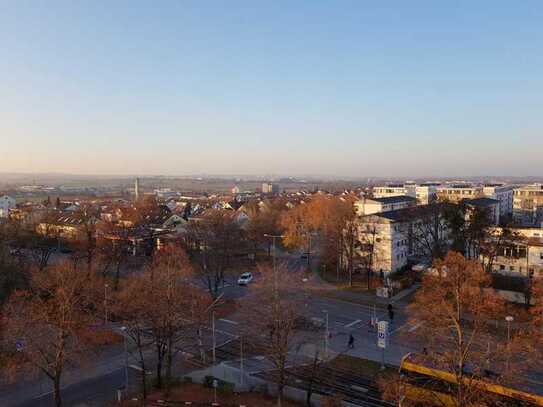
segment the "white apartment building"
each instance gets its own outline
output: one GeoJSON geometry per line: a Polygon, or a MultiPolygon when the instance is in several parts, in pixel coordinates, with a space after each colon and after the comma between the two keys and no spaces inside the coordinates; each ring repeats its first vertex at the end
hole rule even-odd
{"type": "Polygon", "coordinates": [[[415,198],[418,200],[418,204],[427,205],[437,200],[437,187],[441,184],[431,183],[416,184],[410,183],[404,184],[394,184],[383,186],[378,186],[373,188],[373,198],[381,198],[399,196],[407,196],[415,198]]]}
{"type": "Polygon", "coordinates": [[[437,189],[440,184],[432,183],[426,183],[415,186],[415,196],[417,200],[420,205],[427,205],[436,201],[437,201],[437,189]]]}
{"type": "Polygon", "coordinates": [[[448,185],[441,186],[437,188],[437,195],[439,200],[448,202],[457,203],[465,199],[471,199],[478,198],[483,196],[483,187],[469,184],[446,184],[448,185]]]}
{"type": "Polygon", "coordinates": [[[16,208],[16,200],[9,196],[5,195],[0,197],[0,218],[7,218],[9,215],[9,211],[16,208]]]}
{"type": "Polygon", "coordinates": [[[373,187],[372,194],[374,198],[380,198],[398,196],[410,196],[415,197],[415,193],[414,188],[409,188],[401,184],[389,184],[391,185],[373,187]]]}
{"type": "Polygon", "coordinates": [[[494,199],[499,201],[499,206],[500,218],[504,220],[512,216],[513,212],[513,198],[514,194],[513,187],[509,185],[499,184],[487,184],[483,186],[483,192],[484,196],[494,199]]]}
{"type": "Polygon", "coordinates": [[[533,184],[515,188],[513,192],[513,219],[518,223],[522,225],[535,226],[539,227],[543,226],[543,184],[533,184]]]}
{"type": "Polygon", "coordinates": [[[415,198],[408,196],[390,196],[392,197],[372,198],[363,198],[354,203],[356,212],[360,216],[401,209],[416,205],[417,201],[415,198]]]}
{"type": "MultiPolygon", "coordinates": [[[[385,275],[399,271],[408,264],[410,257],[430,262],[432,259],[422,259],[424,250],[422,246],[424,241],[431,241],[434,237],[429,235],[429,229],[421,225],[424,221],[424,214],[432,209],[427,205],[408,208],[362,216],[358,218],[358,245],[361,257],[366,257],[371,254],[371,271],[385,275]]],[[[444,244],[448,244],[448,230],[444,220],[441,220],[437,228],[438,234],[437,239],[444,244]]]]}

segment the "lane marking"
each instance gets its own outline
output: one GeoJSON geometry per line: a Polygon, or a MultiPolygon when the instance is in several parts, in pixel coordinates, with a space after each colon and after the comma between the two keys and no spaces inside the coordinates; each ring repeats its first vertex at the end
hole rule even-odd
{"type": "Polygon", "coordinates": [[[357,320],[356,320],[344,326],[347,328],[350,328],[362,322],[363,321],[359,319],[357,320]]]}
{"type": "Polygon", "coordinates": [[[409,332],[413,332],[423,325],[424,323],[424,321],[423,321],[421,322],[420,322],[413,326],[407,331],[409,332]]]}
{"type": "Polygon", "coordinates": [[[239,323],[238,322],[226,319],[219,319],[219,321],[220,321],[231,324],[235,325],[239,325],[239,323]]]}

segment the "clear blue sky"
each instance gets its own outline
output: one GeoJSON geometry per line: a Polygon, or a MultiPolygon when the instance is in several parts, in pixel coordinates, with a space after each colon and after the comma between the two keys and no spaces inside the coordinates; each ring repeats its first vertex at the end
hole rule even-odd
{"type": "Polygon", "coordinates": [[[48,171],[94,174],[125,174],[262,173],[372,176],[471,175],[543,175],[543,1],[293,1],[32,1],[0,1],[0,172],[37,172],[48,171]]]}

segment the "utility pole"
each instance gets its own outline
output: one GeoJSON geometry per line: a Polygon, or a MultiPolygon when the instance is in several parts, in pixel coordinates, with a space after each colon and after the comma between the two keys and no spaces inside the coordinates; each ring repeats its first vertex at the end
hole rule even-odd
{"type": "Polygon", "coordinates": [[[283,235],[278,235],[264,234],[264,237],[273,239],[272,240],[273,262],[274,282],[275,288],[277,291],[278,280],[276,262],[276,238],[282,238],[285,236],[283,235]]]}
{"type": "Polygon", "coordinates": [[[126,398],[128,398],[129,387],[128,368],[128,353],[126,337],[126,333],[127,327],[124,326],[120,328],[123,333],[124,350],[125,358],[125,386],[126,398]]]}
{"type": "Polygon", "coordinates": [[[212,310],[212,351],[213,363],[216,364],[216,344],[215,325],[215,312],[216,311],[212,310]]]}
{"type": "Polygon", "coordinates": [[[105,313],[104,318],[105,324],[107,327],[108,323],[108,299],[107,297],[109,285],[105,283],[104,288],[104,311],[105,313]]]}
{"type": "Polygon", "coordinates": [[[240,336],[240,383],[242,387],[244,384],[244,372],[243,353],[243,336],[240,336]]]}
{"type": "Polygon", "coordinates": [[[329,332],[329,314],[327,310],[323,310],[326,316],[326,322],[325,341],[325,358],[328,358],[329,340],[330,335],[329,332]]]}

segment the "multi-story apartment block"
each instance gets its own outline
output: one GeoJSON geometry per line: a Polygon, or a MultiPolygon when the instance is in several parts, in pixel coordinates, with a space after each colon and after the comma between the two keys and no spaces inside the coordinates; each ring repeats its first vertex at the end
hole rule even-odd
{"type": "Polygon", "coordinates": [[[424,261],[431,262],[430,246],[443,247],[449,245],[448,230],[445,221],[440,215],[439,209],[434,205],[425,205],[362,216],[358,218],[358,240],[359,254],[361,258],[371,258],[369,268],[374,272],[381,273],[385,275],[396,272],[408,265],[409,260],[424,261]]]}
{"type": "Polygon", "coordinates": [[[390,196],[392,197],[374,198],[363,198],[354,203],[357,214],[360,216],[406,208],[416,205],[417,200],[415,198],[408,196],[390,196]]]}
{"type": "Polygon", "coordinates": [[[543,184],[534,184],[516,188],[514,189],[513,204],[513,219],[518,223],[522,225],[537,226],[543,226],[543,184]]]}
{"type": "Polygon", "coordinates": [[[483,187],[469,184],[449,184],[437,188],[437,195],[439,200],[443,201],[447,201],[453,203],[457,203],[465,199],[471,199],[478,198],[483,196],[483,187]]]}
{"type": "Polygon", "coordinates": [[[494,199],[499,201],[499,212],[501,220],[505,220],[511,217],[513,212],[513,198],[514,194],[513,190],[513,186],[501,184],[487,184],[483,186],[483,192],[484,196],[494,199]]]}

